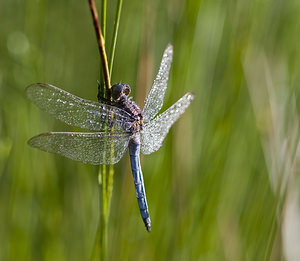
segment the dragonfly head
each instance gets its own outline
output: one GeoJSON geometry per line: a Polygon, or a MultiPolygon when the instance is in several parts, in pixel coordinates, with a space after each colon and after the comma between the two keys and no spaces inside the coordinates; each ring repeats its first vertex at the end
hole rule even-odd
{"type": "Polygon", "coordinates": [[[120,97],[124,95],[127,96],[130,94],[131,90],[130,86],[128,84],[124,84],[119,83],[115,84],[111,87],[111,92],[113,100],[118,101],[120,97]]]}

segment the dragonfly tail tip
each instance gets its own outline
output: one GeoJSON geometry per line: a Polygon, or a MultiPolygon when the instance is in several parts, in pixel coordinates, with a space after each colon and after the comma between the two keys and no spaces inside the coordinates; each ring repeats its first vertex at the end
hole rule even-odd
{"type": "Polygon", "coordinates": [[[151,225],[149,223],[146,227],[147,231],[150,232],[151,232],[151,225]]]}
{"type": "Polygon", "coordinates": [[[144,219],[143,219],[145,226],[148,232],[151,232],[151,222],[149,217],[144,219]]]}

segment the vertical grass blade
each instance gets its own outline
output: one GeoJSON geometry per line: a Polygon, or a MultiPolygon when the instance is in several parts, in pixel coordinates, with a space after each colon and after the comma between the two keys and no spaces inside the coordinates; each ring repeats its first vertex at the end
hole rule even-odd
{"type": "MultiPolygon", "coordinates": [[[[113,63],[116,45],[118,32],[121,13],[122,8],[123,0],[118,0],[116,12],[115,22],[114,23],[113,38],[110,52],[109,67],[109,73],[110,79],[112,74],[113,63]]],[[[114,167],[111,165],[109,165],[108,168],[108,181],[107,188],[108,196],[107,194],[108,204],[108,214],[110,211],[110,207],[112,194],[113,188],[113,183],[114,167]]]]}
{"type": "Polygon", "coordinates": [[[107,4],[106,0],[101,0],[101,26],[103,37],[104,41],[105,40],[106,32],[106,8],[107,4]]]}
{"type": "Polygon", "coordinates": [[[106,165],[103,165],[99,167],[101,174],[102,180],[101,184],[102,192],[102,198],[101,227],[101,239],[100,237],[101,253],[100,260],[104,261],[105,259],[106,261],[107,239],[107,228],[108,214],[109,216],[107,202],[108,204],[107,197],[107,170],[106,165]]]}
{"type": "Polygon", "coordinates": [[[109,65],[110,78],[112,76],[112,72],[114,57],[116,45],[118,33],[119,25],[121,14],[122,7],[123,1],[124,0],[118,0],[115,19],[114,25],[113,36],[110,52],[109,65]]]}
{"type": "MultiPolygon", "coordinates": [[[[107,228],[109,212],[108,204],[107,177],[107,169],[105,165],[99,166],[98,175],[98,180],[102,191],[100,200],[101,204],[101,214],[99,217],[99,225],[95,239],[93,252],[91,260],[96,260],[98,259],[104,261],[107,259],[107,228]]],[[[101,9],[101,27],[99,24],[98,16],[95,4],[93,0],[89,0],[90,7],[92,15],[97,38],[97,42],[99,47],[100,56],[102,64],[102,68],[103,74],[100,70],[100,88],[103,88],[100,93],[106,93],[106,98],[110,100],[110,75],[109,71],[105,46],[106,19],[106,0],[102,0],[101,9]],[[104,77],[105,87],[103,85],[103,79],[104,77]]],[[[110,184],[110,191],[112,191],[112,184],[110,184]]],[[[111,172],[113,176],[113,171],[109,171],[110,174],[111,172]]]]}

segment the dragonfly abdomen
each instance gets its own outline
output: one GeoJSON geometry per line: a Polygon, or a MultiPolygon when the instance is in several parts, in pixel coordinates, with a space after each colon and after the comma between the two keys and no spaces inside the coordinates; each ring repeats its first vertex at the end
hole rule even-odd
{"type": "Polygon", "coordinates": [[[136,194],[141,215],[147,230],[149,233],[151,230],[151,221],[149,215],[148,207],[147,203],[145,190],[143,176],[141,167],[139,153],[140,155],[140,145],[139,136],[134,134],[129,143],[129,151],[131,164],[132,172],[133,177],[135,186],[136,194]]]}

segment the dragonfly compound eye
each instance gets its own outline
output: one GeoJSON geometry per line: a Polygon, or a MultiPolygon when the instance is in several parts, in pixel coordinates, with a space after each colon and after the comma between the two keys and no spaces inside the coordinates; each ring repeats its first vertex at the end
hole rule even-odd
{"type": "Polygon", "coordinates": [[[118,84],[114,84],[111,88],[111,92],[113,100],[118,100],[120,97],[122,93],[123,89],[123,85],[119,83],[118,84]]]}
{"type": "Polygon", "coordinates": [[[127,96],[130,94],[131,90],[130,86],[127,84],[123,84],[123,93],[127,96]]]}

